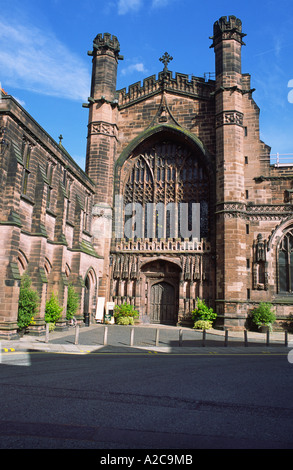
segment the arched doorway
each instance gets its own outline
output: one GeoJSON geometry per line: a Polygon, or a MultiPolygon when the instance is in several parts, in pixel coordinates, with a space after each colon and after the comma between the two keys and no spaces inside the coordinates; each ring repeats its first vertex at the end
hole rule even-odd
{"type": "Polygon", "coordinates": [[[83,307],[84,317],[84,322],[88,327],[91,321],[91,316],[94,311],[96,303],[96,288],[97,284],[96,277],[94,270],[91,268],[87,273],[84,282],[85,285],[84,290],[84,303],[83,307]]]}
{"type": "Polygon", "coordinates": [[[174,286],[173,286],[166,282],[160,282],[162,283],[154,284],[151,288],[150,313],[150,323],[155,323],[172,324],[176,323],[177,318],[176,317],[175,292],[174,286]]]}
{"type": "Polygon", "coordinates": [[[214,206],[215,200],[215,179],[213,163],[208,153],[196,137],[169,126],[160,126],[136,138],[122,153],[115,165],[115,198],[119,201],[115,209],[114,228],[115,238],[112,242],[111,250],[114,260],[114,267],[111,273],[115,300],[122,302],[132,295],[131,302],[139,309],[141,321],[147,323],[167,322],[175,324],[189,319],[198,295],[209,301],[215,298],[215,267],[213,253],[215,242],[214,206]],[[166,291],[173,304],[171,308],[167,308],[167,296],[166,291]],[[169,317],[161,312],[170,312],[169,317]]]}
{"type": "Polygon", "coordinates": [[[173,325],[178,322],[179,292],[179,285],[181,269],[177,264],[161,259],[159,259],[146,264],[142,268],[143,284],[145,287],[145,303],[143,307],[144,322],[156,324],[157,323],[173,325]]]}

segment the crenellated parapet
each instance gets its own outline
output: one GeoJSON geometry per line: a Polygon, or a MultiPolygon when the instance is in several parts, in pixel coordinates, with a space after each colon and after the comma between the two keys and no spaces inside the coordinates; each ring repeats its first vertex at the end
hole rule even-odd
{"type": "Polygon", "coordinates": [[[212,99],[211,94],[214,90],[215,83],[213,79],[207,81],[203,78],[199,77],[190,76],[186,74],[176,73],[174,78],[171,71],[166,72],[160,72],[157,79],[156,75],[153,75],[143,80],[143,83],[139,82],[130,85],[128,90],[125,88],[118,91],[120,108],[135,103],[136,101],[140,101],[154,95],[162,92],[163,90],[167,92],[190,96],[200,99],[208,100],[212,99]]]}
{"type": "Polygon", "coordinates": [[[108,33],[99,33],[96,37],[93,42],[93,51],[88,51],[88,55],[92,56],[98,51],[103,54],[107,53],[107,51],[110,51],[114,53],[119,59],[122,58],[119,54],[120,50],[120,44],[116,36],[112,35],[108,33]]]}
{"type": "Polygon", "coordinates": [[[233,39],[237,41],[242,45],[246,45],[242,40],[247,34],[242,33],[242,21],[234,16],[230,16],[228,17],[224,16],[214,23],[213,36],[209,38],[213,40],[211,47],[214,47],[222,41],[225,40],[233,39]]]}

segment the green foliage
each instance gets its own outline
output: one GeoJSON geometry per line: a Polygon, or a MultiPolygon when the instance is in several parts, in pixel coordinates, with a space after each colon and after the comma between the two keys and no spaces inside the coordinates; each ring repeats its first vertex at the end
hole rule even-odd
{"type": "Polygon", "coordinates": [[[49,323],[49,332],[50,332],[54,331],[56,326],[55,327],[55,323],[49,323]]]}
{"type": "Polygon", "coordinates": [[[19,329],[23,329],[27,328],[30,324],[34,324],[34,317],[37,313],[39,304],[39,297],[36,291],[31,288],[31,280],[27,274],[22,276],[20,288],[19,300],[18,317],[18,321],[17,321],[19,329]]]}
{"type": "Polygon", "coordinates": [[[263,326],[267,326],[271,327],[274,322],[276,321],[276,317],[272,309],[273,308],[271,303],[261,302],[257,308],[252,312],[252,319],[253,323],[259,327],[263,326]]]}
{"type": "Polygon", "coordinates": [[[217,314],[212,310],[214,309],[210,308],[206,305],[204,300],[199,300],[201,299],[197,298],[197,306],[194,311],[193,309],[192,315],[192,319],[196,322],[200,320],[203,321],[213,322],[217,317],[217,314]]]}
{"type": "Polygon", "coordinates": [[[208,330],[212,328],[213,323],[211,321],[199,320],[194,323],[194,327],[193,328],[195,329],[208,330]]]}
{"type": "Polygon", "coordinates": [[[74,287],[72,284],[68,284],[68,294],[67,305],[66,318],[67,320],[71,320],[75,315],[79,307],[79,296],[74,287]]]}
{"type": "Polygon", "coordinates": [[[118,324],[122,325],[126,325],[130,324],[133,325],[135,319],[139,318],[139,312],[133,307],[135,306],[125,303],[119,306],[115,306],[114,313],[114,317],[117,325],[118,324]]]}
{"type": "Polygon", "coordinates": [[[129,316],[121,316],[116,319],[116,324],[121,325],[134,325],[134,318],[129,316]]]}
{"type": "Polygon", "coordinates": [[[52,293],[50,300],[46,302],[45,315],[45,322],[48,323],[54,323],[54,324],[60,319],[63,309],[64,308],[59,305],[58,298],[52,293]]]}

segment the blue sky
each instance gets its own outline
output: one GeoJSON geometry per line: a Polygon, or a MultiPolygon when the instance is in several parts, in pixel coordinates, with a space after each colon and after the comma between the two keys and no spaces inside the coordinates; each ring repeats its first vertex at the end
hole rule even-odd
{"type": "Polygon", "coordinates": [[[117,89],[123,88],[162,70],[162,65],[159,59],[166,50],[174,59],[168,67],[174,72],[203,76],[205,72],[214,72],[214,51],[210,48],[214,22],[222,16],[235,15],[243,21],[243,31],[246,35],[242,58],[242,72],[252,74],[252,87],[256,89],[254,98],[261,110],[261,138],[272,147],[272,153],[293,153],[293,5],[292,0],[266,1],[259,0],[242,2],[211,0],[205,2],[196,0],[84,0],[80,2],[73,0],[1,0],[0,35],[0,80],[2,87],[16,98],[42,127],[57,141],[60,133],[64,136],[63,145],[84,169],[85,161],[88,110],[81,107],[90,93],[91,69],[91,58],[87,56],[87,51],[92,49],[92,41],[98,33],[110,32],[118,37],[124,59],[119,64],[117,89]]]}

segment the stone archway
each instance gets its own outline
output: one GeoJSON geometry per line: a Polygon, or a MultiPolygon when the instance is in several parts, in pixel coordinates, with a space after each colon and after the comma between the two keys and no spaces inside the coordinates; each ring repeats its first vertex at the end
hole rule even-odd
{"type": "Polygon", "coordinates": [[[146,323],[159,324],[157,323],[175,325],[178,321],[179,297],[179,287],[181,268],[176,264],[159,258],[158,260],[152,261],[143,266],[141,272],[145,289],[145,304],[142,310],[143,321],[146,323]]]}

